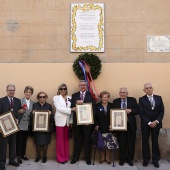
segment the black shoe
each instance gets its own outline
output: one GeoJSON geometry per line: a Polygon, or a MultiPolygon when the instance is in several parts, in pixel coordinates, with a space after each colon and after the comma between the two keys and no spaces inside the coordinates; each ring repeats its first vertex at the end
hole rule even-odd
{"type": "Polygon", "coordinates": [[[47,161],[47,157],[45,156],[43,156],[42,163],[46,163],[47,161]]]}
{"type": "Polygon", "coordinates": [[[87,165],[91,165],[91,160],[87,160],[86,163],[87,165]]]}
{"type": "Polygon", "coordinates": [[[22,157],[21,155],[21,159],[26,160],[30,160],[25,156],[27,155],[23,155],[22,157]]]}
{"type": "Polygon", "coordinates": [[[67,162],[60,162],[58,163],[64,164],[67,162]]]}
{"type": "Polygon", "coordinates": [[[159,163],[156,161],[153,162],[154,167],[159,168],[159,163]]]}
{"type": "Polygon", "coordinates": [[[17,157],[17,161],[19,164],[23,164],[22,163],[21,157],[17,157]]]}
{"type": "Polygon", "coordinates": [[[0,170],[6,170],[6,169],[5,165],[0,165],[0,170]]]}
{"type": "Polygon", "coordinates": [[[124,165],[124,161],[121,160],[119,163],[120,166],[123,166],[124,165]]]}
{"type": "Polygon", "coordinates": [[[40,158],[41,160],[40,156],[37,156],[35,160],[35,162],[39,162],[40,158]]]}
{"type": "Polygon", "coordinates": [[[77,158],[73,158],[70,163],[70,164],[74,164],[78,161],[80,160],[77,158]]]}
{"type": "Polygon", "coordinates": [[[144,167],[147,167],[148,165],[148,161],[144,161],[143,164],[144,167]]]}
{"type": "Polygon", "coordinates": [[[130,161],[128,162],[129,166],[134,166],[134,165],[133,161],[130,161]]]}
{"type": "Polygon", "coordinates": [[[8,163],[10,164],[8,165],[16,166],[14,167],[19,167],[20,166],[17,162],[13,161],[8,163]]]}

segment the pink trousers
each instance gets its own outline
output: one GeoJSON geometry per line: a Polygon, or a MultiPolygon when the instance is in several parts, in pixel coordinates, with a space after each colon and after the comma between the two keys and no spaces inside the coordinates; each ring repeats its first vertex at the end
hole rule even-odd
{"type": "Polygon", "coordinates": [[[62,127],[56,126],[56,158],[58,162],[65,162],[69,160],[69,140],[68,135],[69,131],[69,127],[67,126],[62,127]]]}

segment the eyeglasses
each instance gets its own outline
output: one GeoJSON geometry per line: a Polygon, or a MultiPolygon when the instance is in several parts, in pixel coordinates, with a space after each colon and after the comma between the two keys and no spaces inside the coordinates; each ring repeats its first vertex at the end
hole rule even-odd
{"type": "Polygon", "coordinates": [[[8,90],[6,91],[12,92],[16,91],[14,90],[8,90]]]}
{"type": "Polygon", "coordinates": [[[37,98],[45,98],[47,96],[40,96],[37,98]]]}
{"type": "Polygon", "coordinates": [[[67,90],[67,88],[60,88],[61,92],[63,90],[67,90]]]}
{"type": "Polygon", "coordinates": [[[78,86],[82,87],[87,86],[84,84],[78,86]]]}

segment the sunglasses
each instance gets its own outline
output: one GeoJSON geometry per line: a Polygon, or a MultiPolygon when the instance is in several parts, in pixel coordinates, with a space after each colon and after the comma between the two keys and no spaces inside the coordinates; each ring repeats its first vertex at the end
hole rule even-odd
{"type": "Polygon", "coordinates": [[[60,88],[60,90],[67,90],[67,88],[60,88]]]}
{"type": "Polygon", "coordinates": [[[40,96],[37,98],[45,98],[47,96],[40,96]]]}

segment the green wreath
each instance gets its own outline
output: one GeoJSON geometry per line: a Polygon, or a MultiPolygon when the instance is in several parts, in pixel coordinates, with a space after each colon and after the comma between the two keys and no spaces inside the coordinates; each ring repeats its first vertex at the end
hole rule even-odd
{"type": "Polygon", "coordinates": [[[79,64],[79,61],[82,60],[86,62],[86,63],[90,68],[90,72],[93,79],[98,79],[96,78],[100,75],[102,66],[101,61],[98,56],[94,55],[96,54],[91,54],[86,53],[79,55],[79,57],[74,61],[73,66],[73,70],[75,74],[80,80],[84,80],[84,75],[82,70],[79,64]]]}

